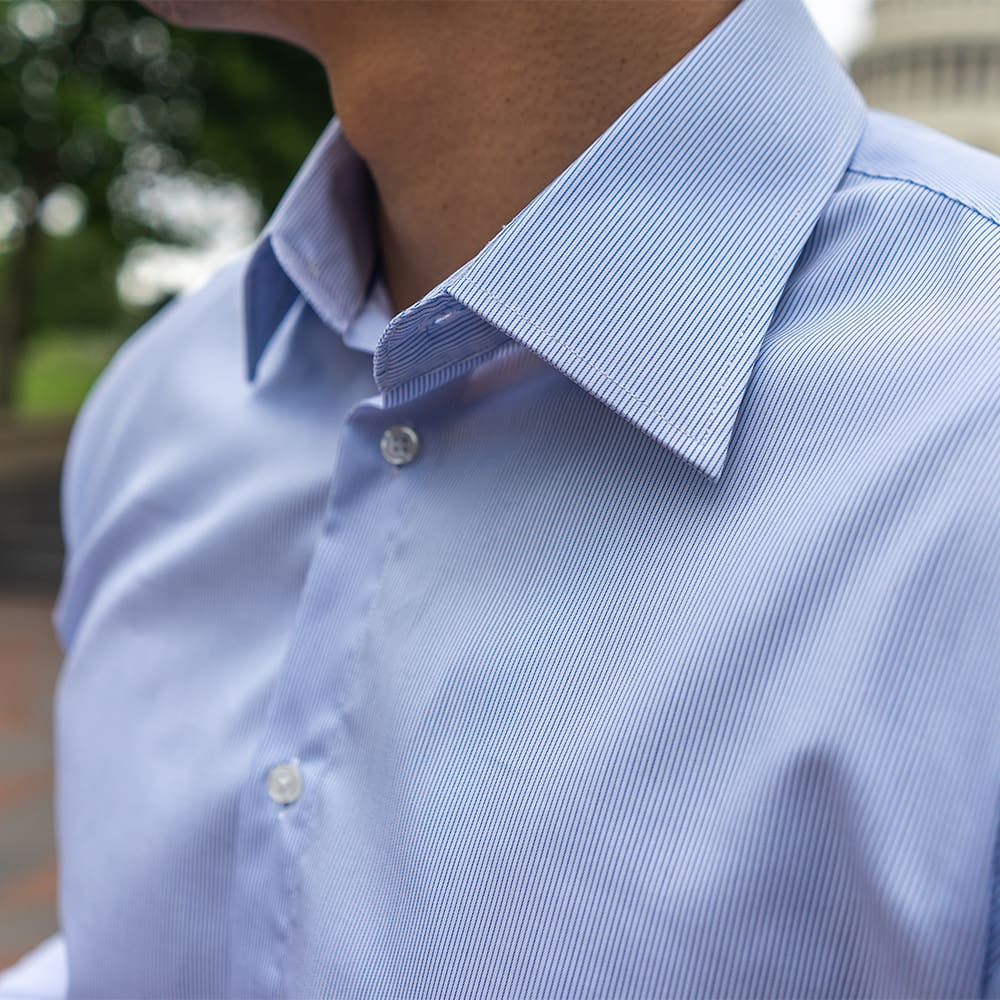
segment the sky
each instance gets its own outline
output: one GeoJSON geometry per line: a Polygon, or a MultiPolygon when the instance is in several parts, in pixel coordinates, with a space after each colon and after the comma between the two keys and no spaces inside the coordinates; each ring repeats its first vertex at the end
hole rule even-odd
{"type": "Polygon", "coordinates": [[[807,6],[817,24],[843,59],[849,56],[863,38],[866,28],[869,0],[805,0],[807,6]]]}

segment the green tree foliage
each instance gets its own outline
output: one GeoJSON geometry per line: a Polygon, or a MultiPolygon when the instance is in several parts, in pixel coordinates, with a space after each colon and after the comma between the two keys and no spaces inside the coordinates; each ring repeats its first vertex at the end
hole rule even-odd
{"type": "Polygon", "coordinates": [[[143,213],[135,193],[160,177],[239,181],[270,211],[332,112],[325,73],[311,56],[286,44],[257,36],[194,32],[168,26],[128,0],[0,0],[0,234],[8,233],[0,251],[0,408],[10,407],[14,371],[27,339],[44,323],[122,325],[122,307],[115,294],[115,277],[127,248],[139,239],[177,239],[179,235],[143,213]],[[56,238],[45,231],[43,208],[58,196],[85,208],[85,223],[71,235],[56,238]]]}

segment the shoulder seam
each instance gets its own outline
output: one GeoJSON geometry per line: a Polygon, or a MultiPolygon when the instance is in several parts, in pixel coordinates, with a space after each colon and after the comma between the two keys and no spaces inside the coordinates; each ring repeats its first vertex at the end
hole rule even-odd
{"type": "Polygon", "coordinates": [[[926,184],[911,178],[867,171],[857,167],[850,166],[846,169],[846,173],[853,173],[871,178],[904,183],[923,189],[967,210],[1000,228],[1000,220],[971,205],[957,197],[926,184]]]}

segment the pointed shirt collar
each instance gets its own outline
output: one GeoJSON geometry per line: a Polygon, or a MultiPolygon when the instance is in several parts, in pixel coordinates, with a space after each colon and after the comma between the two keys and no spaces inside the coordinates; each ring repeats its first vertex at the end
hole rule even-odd
{"type": "MultiPolygon", "coordinates": [[[[721,473],[752,367],[784,286],[826,201],[838,185],[864,127],[866,109],[860,95],[798,0],[745,0],[707,37],[664,75],[476,255],[423,298],[393,318],[375,349],[375,384],[390,395],[422,375],[468,360],[509,339],[519,341],[652,437],[716,479],[721,473]],[[457,304],[485,319],[494,338],[445,336],[434,325],[457,304]]],[[[260,237],[245,270],[244,294],[247,373],[249,379],[279,320],[299,292],[328,326],[343,333],[366,301],[374,268],[373,187],[366,169],[333,119],[306,160],[260,237]]]]}

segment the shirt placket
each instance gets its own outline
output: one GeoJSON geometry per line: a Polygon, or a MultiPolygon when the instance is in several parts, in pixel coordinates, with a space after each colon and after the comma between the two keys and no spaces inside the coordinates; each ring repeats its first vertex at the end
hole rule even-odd
{"type": "Polygon", "coordinates": [[[379,394],[354,405],[344,422],[322,522],[282,665],[277,670],[263,733],[242,791],[233,863],[235,875],[231,933],[231,995],[260,997],[284,995],[284,957],[295,930],[302,854],[307,842],[310,819],[330,770],[337,767],[344,708],[360,696],[366,641],[373,626],[372,610],[401,525],[406,492],[421,475],[419,422],[413,403],[388,408],[379,394]]]}

